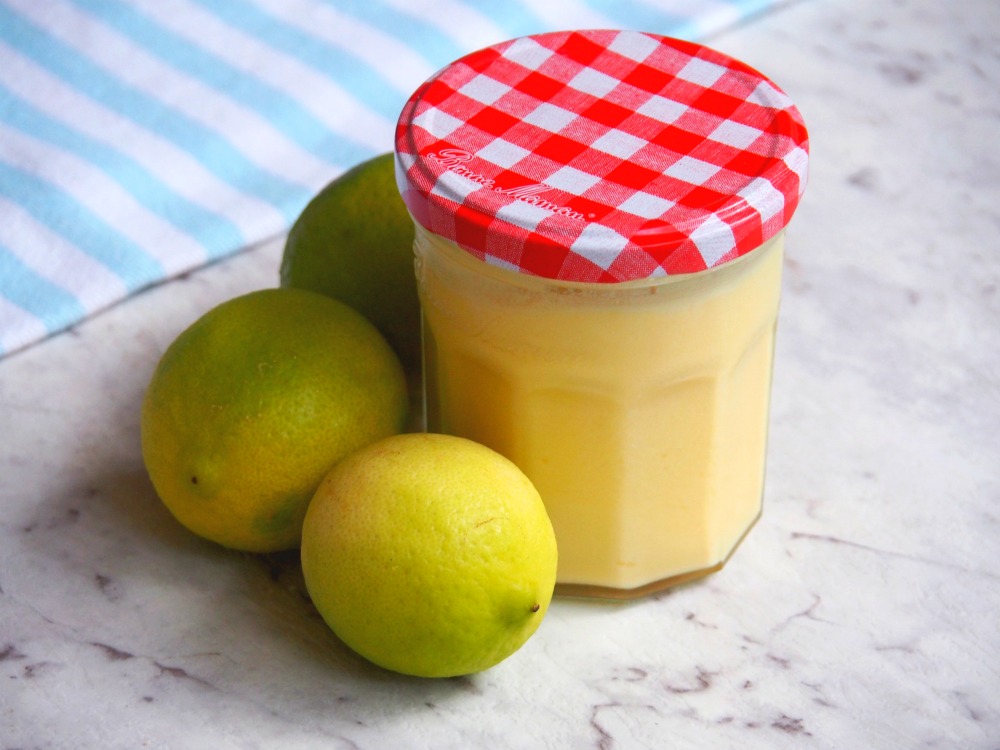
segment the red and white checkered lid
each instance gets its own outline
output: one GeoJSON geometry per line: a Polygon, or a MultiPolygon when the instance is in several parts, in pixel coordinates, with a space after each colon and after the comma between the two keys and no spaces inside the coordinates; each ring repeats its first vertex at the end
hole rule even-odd
{"type": "Polygon", "coordinates": [[[396,133],[397,183],[413,219],[488,263],[542,277],[579,282],[619,282],[698,271],[717,266],[754,250],[786,227],[806,183],[809,138],[798,110],[778,87],[745,64],[697,44],[640,32],[600,30],[550,33],[511,40],[465,56],[434,75],[415,92],[402,111],[396,133]]]}

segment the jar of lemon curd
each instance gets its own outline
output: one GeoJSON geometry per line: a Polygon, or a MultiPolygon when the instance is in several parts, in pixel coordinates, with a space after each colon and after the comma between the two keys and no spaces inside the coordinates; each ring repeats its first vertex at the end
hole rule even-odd
{"type": "Polygon", "coordinates": [[[467,55],[435,74],[414,93],[401,114],[396,137],[397,182],[417,228],[416,267],[423,314],[427,429],[472,438],[511,458],[535,483],[551,517],[559,546],[558,593],[621,597],[636,596],[710,573],[725,563],[761,513],[772,362],[781,277],[784,230],[806,183],[808,136],[798,111],[777,86],[747,66],[703,46],[645,33],[600,30],[552,33],[516,39],[467,55]]]}

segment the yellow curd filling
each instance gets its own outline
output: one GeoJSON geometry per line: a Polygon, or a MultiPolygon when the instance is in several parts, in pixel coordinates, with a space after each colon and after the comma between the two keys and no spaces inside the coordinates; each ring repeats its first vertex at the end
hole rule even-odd
{"type": "Polygon", "coordinates": [[[515,462],[536,485],[554,525],[559,549],[558,591],[628,597],[719,569],[761,513],[775,325],[780,295],[783,232],[744,257],[704,272],[614,284],[591,284],[543,279],[488,264],[418,225],[415,248],[423,321],[427,429],[467,437],[491,447],[515,462]]]}

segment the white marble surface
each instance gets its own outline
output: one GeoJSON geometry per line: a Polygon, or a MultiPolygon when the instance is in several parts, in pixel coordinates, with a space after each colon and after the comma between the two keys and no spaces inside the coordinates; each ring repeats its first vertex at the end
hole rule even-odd
{"type": "Polygon", "coordinates": [[[145,384],[161,351],[186,324],[213,304],[247,290],[275,284],[281,239],[142,295],[56,338],[0,362],[0,750],[91,748],[668,748],[1000,748],[1000,150],[1000,5],[994,0],[936,1],[810,0],[715,38],[711,43],[769,73],[797,100],[811,128],[813,182],[792,227],[775,375],[771,452],[764,518],[725,570],[705,581],[629,605],[557,600],[537,635],[510,660],[477,677],[440,681],[407,679],[374,669],[337,643],[304,597],[294,556],[254,557],[225,552],[182,531],[159,504],[143,472],[138,443],[138,408],[145,384]]]}

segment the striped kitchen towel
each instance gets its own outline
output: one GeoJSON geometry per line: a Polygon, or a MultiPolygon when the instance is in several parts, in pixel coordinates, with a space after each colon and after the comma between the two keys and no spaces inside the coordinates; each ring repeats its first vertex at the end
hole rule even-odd
{"type": "Polygon", "coordinates": [[[313,194],[334,177],[361,160],[391,149],[394,123],[409,94],[439,67],[466,53],[513,36],[568,28],[630,28],[693,40],[791,0],[225,0],[0,0],[0,357],[68,327],[139,290],[286,231],[313,194]]]}

